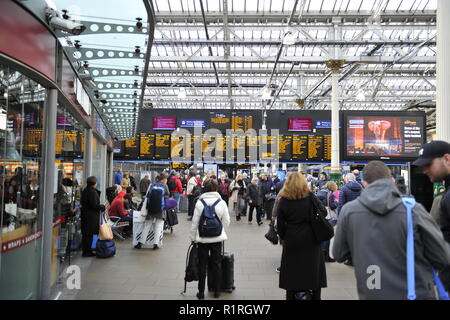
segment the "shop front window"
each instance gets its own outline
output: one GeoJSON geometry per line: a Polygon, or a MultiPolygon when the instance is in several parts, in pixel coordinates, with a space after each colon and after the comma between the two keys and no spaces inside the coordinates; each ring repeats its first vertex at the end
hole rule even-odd
{"type": "Polygon", "coordinates": [[[39,208],[40,190],[39,190],[42,148],[44,109],[46,97],[46,89],[37,83],[7,66],[0,64],[0,205],[0,250],[0,299],[33,299],[38,297],[41,256],[42,223],[39,208]]]}
{"type": "Polygon", "coordinates": [[[81,189],[83,182],[84,127],[62,106],[58,106],[56,129],[55,162],[55,181],[56,183],[54,193],[54,242],[52,260],[52,271],[51,284],[54,285],[63,268],[65,262],[69,263],[71,255],[80,249],[81,239],[80,212],[81,189]]]}

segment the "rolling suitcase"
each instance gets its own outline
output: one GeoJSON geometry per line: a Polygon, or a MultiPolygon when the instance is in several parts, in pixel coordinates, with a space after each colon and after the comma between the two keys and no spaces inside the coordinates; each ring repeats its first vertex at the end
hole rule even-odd
{"type": "MultiPolygon", "coordinates": [[[[231,293],[235,290],[234,281],[234,253],[225,252],[224,246],[224,242],[223,242],[221,270],[222,275],[221,278],[221,286],[220,284],[221,291],[231,293]]],[[[212,287],[212,277],[210,277],[210,266],[208,265],[207,277],[208,287],[209,292],[214,291],[212,287]]]]}

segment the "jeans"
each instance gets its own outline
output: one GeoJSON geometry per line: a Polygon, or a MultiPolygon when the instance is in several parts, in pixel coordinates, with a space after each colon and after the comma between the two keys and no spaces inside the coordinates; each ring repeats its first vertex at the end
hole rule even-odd
{"type": "Polygon", "coordinates": [[[178,192],[173,192],[172,195],[175,200],[176,200],[177,204],[176,211],[179,212],[180,198],[181,194],[178,192]]]}
{"type": "Polygon", "coordinates": [[[199,268],[199,278],[198,289],[200,293],[204,293],[205,289],[205,282],[207,273],[208,265],[210,266],[208,275],[211,288],[214,292],[220,292],[221,278],[222,271],[221,268],[222,257],[221,253],[222,247],[222,242],[217,242],[215,243],[209,243],[205,244],[201,243],[198,244],[199,268]]]}
{"type": "Polygon", "coordinates": [[[189,195],[188,198],[188,215],[189,217],[193,217],[195,206],[195,197],[193,195],[189,195]]]}
{"type": "Polygon", "coordinates": [[[253,212],[256,207],[256,218],[258,223],[261,222],[262,210],[261,206],[255,206],[251,204],[250,203],[250,207],[248,220],[250,223],[253,219],[253,212]]]}

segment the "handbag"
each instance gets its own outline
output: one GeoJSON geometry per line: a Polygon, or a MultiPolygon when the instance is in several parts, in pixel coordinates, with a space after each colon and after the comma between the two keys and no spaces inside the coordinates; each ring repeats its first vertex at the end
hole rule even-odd
{"type": "Polygon", "coordinates": [[[269,231],[265,234],[265,238],[271,242],[272,244],[277,245],[278,243],[278,235],[276,231],[274,226],[273,221],[269,224],[269,231]]]}
{"type": "Polygon", "coordinates": [[[99,240],[113,240],[113,235],[112,230],[110,226],[107,221],[109,220],[105,217],[106,215],[106,213],[102,213],[101,215],[100,213],[100,225],[98,237],[99,240]]]}
{"type": "Polygon", "coordinates": [[[147,206],[147,197],[145,197],[145,199],[143,201],[140,212],[142,217],[146,217],[148,213],[147,206]]]}
{"type": "MultiPolygon", "coordinates": [[[[407,289],[408,287],[407,298],[409,300],[416,300],[415,287],[415,265],[414,242],[413,219],[413,209],[416,203],[415,198],[408,196],[402,197],[402,201],[405,206],[407,210],[406,214],[407,218],[407,289]]],[[[449,296],[444,287],[437,273],[433,268],[432,270],[433,276],[440,300],[450,300],[449,296]]]]}
{"type": "Polygon", "coordinates": [[[322,242],[330,240],[334,235],[334,230],[332,226],[328,222],[325,218],[327,214],[327,212],[325,208],[317,197],[313,193],[309,193],[312,201],[312,204],[310,214],[310,220],[314,235],[318,243],[322,243],[322,242]]]}
{"type": "Polygon", "coordinates": [[[327,208],[326,206],[327,213],[326,220],[337,220],[337,215],[335,211],[330,208],[330,193],[328,193],[327,196],[327,208]]]}

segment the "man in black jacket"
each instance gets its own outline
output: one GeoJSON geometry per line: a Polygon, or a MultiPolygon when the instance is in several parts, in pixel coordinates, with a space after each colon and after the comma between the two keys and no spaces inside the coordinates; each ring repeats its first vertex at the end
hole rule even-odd
{"type": "MultiPolygon", "coordinates": [[[[446,190],[442,197],[439,216],[440,227],[446,242],[450,244],[450,144],[444,141],[433,141],[424,145],[420,152],[421,156],[412,164],[422,168],[422,172],[428,176],[432,182],[444,182],[446,190]]],[[[446,268],[440,275],[448,292],[450,289],[450,268],[446,268]]]]}

